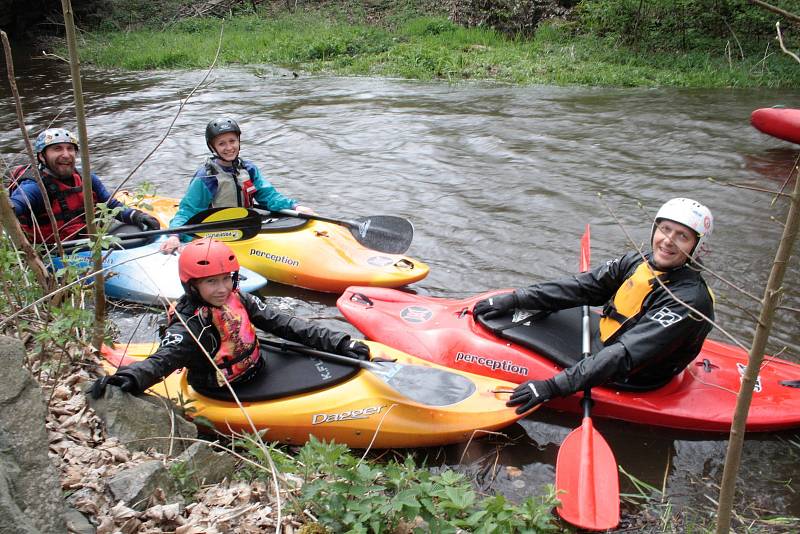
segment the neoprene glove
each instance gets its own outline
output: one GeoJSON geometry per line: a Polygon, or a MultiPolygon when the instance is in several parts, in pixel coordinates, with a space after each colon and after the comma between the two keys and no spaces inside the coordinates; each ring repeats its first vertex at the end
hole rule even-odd
{"type": "Polygon", "coordinates": [[[153,230],[157,230],[161,228],[160,222],[154,217],[140,210],[134,210],[130,217],[131,222],[135,225],[140,227],[144,231],[153,230]]]}
{"type": "Polygon", "coordinates": [[[482,315],[487,320],[505,315],[512,311],[518,307],[518,299],[514,292],[495,295],[476,303],[473,310],[473,316],[482,315]]]}
{"type": "Polygon", "coordinates": [[[364,361],[370,361],[370,350],[369,346],[362,342],[353,340],[347,338],[342,342],[342,346],[340,349],[340,353],[345,356],[364,361]]]}
{"type": "Polygon", "coordinates": [[[105,390],[108,385],[116,386],[126,392],[132,392],[137,388],[137,384],[133,378],[126,375],[115,374],[102,377],[94,381],[89,390],[89,393],[93,399],[98,399],[104,396],[105,390]]]}
{"type": "Polygon", "coordinates": [[[556,386],[551,378],[546,380],[531,380],[521,383],[513,392],[506,406],[519,406],[516,410],[516,414],[522,414],[529,411],[536,406],[551,399],[556,394],[556,386]]]}

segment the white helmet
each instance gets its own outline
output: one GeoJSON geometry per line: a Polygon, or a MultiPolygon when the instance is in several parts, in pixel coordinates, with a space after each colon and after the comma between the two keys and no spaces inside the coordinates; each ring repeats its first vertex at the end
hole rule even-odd
{"type": "Polygon", "coordinates": [[[707,239],[711,236],[713,228],[713,216],[708,208],[696,201],[686,198],[675,198],[666,202],[658,211],[654,220],[651,241],[658,221],[667,219],[681,224],[691,229],[696,233],[698,240],[690,255],[691,259],[696,259],[706,251],[707,245],[707,239]]]}

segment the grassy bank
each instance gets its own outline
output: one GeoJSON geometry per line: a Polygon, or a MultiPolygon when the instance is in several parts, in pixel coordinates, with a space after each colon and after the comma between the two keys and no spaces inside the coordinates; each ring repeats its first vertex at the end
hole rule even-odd
{"type": "MultiPolygon", "coordinates": [[[[576,33],[573,24],[555,20],[542,23],[531,38],[509,38],[491,29],[459,27],[444,17],[411,17],[379,25],[355,22],[334,11],[298,12],[273,15],[255,14],[237,16],[224,20],[224,32],[219,65],[252,64],[273,64],[308,73],[400,77],[424,80],[441,79],[453,82],[464,80],[492,80],[504,83],[617,86],[733,87],[797,87],[800,83],[800,67],[773,44],[768,52],[741,56],[727,54],[721,44],[718,55],[707,51],[648,51],[621,44],[618,37],[576,33]]],[[[83,62],[103,67],[135,70],[189,68],[205,68],[212,62],[223,22],[219,19],[186,19],[165,29],[145,29],[128,32],[99,32],[86,34],[81,53],[83,62]]]]}

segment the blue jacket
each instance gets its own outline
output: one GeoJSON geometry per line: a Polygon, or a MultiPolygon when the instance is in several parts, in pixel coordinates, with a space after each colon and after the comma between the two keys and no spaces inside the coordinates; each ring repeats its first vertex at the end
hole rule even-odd
{"type": "MultiPolygon", "coordinates": [[[[217,177],[209,176],[206,169],[206,165],[202,165],[195,173],[184,196],[181,201],[177,212],[169,224],[170,228],[182,226],[194,215],[209,208],[217,192],[218,186],[217,177]]],[[[258,168],[251,162],[247,160],[240,160],[241,164],[248,173],[256,189],[255,199],[260,207],[273,211],[284,209],[291,209],[298,204],[295,200],[287,197],[278,192],[271,183],[262,176],[258,168]]],[[[180,234],[181,241],[190,241],[192,236],[180,234]]],[[[234,174],[234,169],[230,167],[230,173],[234,174]]]]}
{"type": "MultiPolygon", "coordinates": [[[[36,214],[40,214],[45,212],[45,207],[42,195],[36,182],[32,180],[22,180],[14,190],[10,197],[11,203],[15,213],[18,217],[29,212],[36,214]]],[[[133,224],[130,218],[133,212],[132,208],[125,208],[123,204],[118,200],[110,197],[110,193],[104,186],[98,176],[93,173],[91,175],[92,183],[92,187],[97,196],[98,202],[103,202],[107,204],[109,208],[123,207],[124,209],[118,214],[116,218],[121,221],[128,224],[133,224]]]]}

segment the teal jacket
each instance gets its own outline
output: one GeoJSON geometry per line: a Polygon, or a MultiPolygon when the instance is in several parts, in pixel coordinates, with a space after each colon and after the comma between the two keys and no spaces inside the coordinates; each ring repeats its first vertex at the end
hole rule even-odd
{"type": "MultiPolygon", "coordinates": [[[[205,163],[196,172],[190,183],[186,193],[180,203],[177,213],[169,223],[169,227],[173,228],[185,225],[188,220],[196,214],[210,208],[218,189],[218,182],[216,177],[208,174],[205,163]]],[[[254,197],[258,207],[272,211],[294,208],[298,203],[293,199],[287,197],[278,192],[271,183],[262,176],[258,168],[251,161],[239,159],[240,164],[248,173],[256,189],[254,197]]],[[[190,241],[192,236],[180,234],[181,241],[190,241]]],[[[235,169],[222,167],[233,174],[235,169]]]]}

